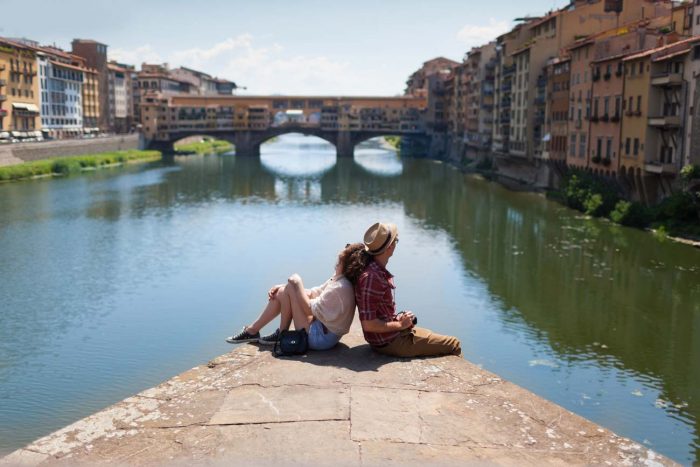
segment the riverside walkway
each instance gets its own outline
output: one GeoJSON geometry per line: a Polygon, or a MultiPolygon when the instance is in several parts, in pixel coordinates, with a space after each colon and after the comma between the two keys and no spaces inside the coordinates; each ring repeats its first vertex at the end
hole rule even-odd
{"type": "Polygon", "coordinates": [[[676,465],[670,461],[639,444],[619,436],[461,358],[452,356],[430,359],[393,359],[373,353],[363,340],[357,321],[350,332],[334,350],[291,359],[273,358],[268,348],[246,345],[151,388],[32,443],[0,460],[0,465],[110,464],[127,465],[296,464],[374,465],[391,463],[410,464],[454,464],[477,463],[516,465],[568,464],[605,465],[676,465]]]}

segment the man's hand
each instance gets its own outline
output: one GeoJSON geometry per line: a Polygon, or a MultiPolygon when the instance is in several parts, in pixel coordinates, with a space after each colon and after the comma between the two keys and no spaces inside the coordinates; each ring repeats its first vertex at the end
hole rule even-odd
{"type": "Polygon", "coordinates": [[[271,288],[268,292],[268,298],[269,300],[273,300],[277,295],[280,290],[283,286],[281,283],[280,285],[276,285],[271,288]]]}
{"type": "Polygon", "coordinates": [[[397,319],[398,321],[401,325],[401,329],[407,329],[413,326],[413,322],[414,314],[408,310],[397,315],[397,319]]]}

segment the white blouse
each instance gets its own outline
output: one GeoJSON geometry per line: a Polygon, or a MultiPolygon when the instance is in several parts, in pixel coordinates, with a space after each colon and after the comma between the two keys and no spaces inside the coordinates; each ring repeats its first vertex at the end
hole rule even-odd
{"type": "Polygon", "coordinates": [[[341,336],[348,333],[354,317],[355,307],[355,299],[353,287],[349,280],[342,275],[336,275],[321,285],[310,289],[310,303],[313,316],[318,319],[326,326],[328,330],[339,336],[341,336]]]}

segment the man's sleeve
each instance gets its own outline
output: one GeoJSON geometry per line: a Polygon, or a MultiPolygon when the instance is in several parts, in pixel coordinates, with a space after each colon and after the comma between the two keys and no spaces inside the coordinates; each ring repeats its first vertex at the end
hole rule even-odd
{"type": "Polygon", "coordinates": [[[373,274],[363,274],[359,279],[356,288],[358,292],[356,298],[359,316],[361,321],[370,321],[378,318],[377,313],[379,304],[384,295],[384,286],[373,274]]]}

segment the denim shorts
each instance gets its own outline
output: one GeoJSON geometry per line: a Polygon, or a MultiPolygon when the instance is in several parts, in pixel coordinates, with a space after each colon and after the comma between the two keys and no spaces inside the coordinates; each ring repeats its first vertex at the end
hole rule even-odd
{"type": "Polygon", "coordinates": [[[316,318],[311,324],[309,328],[308,338],[309,348],[313,350],[328,350],[335,346],[339,341],[341,337],[328,330],[324,332],[324,325],[316,318]]]}

